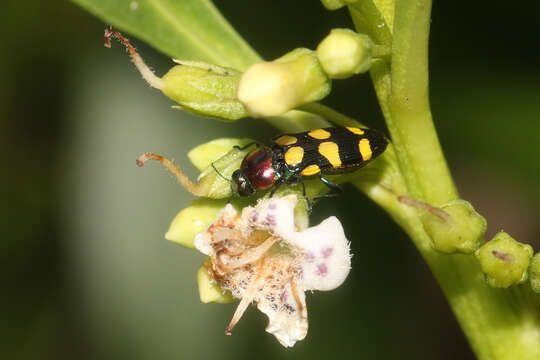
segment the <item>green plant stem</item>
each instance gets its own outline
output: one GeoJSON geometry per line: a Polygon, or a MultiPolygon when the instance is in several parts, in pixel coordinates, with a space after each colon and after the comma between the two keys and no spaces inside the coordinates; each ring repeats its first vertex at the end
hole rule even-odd
{"type": "Polygon", "coordinates": [[[434,205],[440,205],[458,197],[457,193],[443,155],[432,120],[428,95],[429,88],[428,81],[428,42],[430,19],[431,1],[397,1],[395,12],[391,75],[391,88],[388,100],[391,116],[387,123],[398,153],[399,162],[412,196],[423,200],[434,205]]]}
{"type": "Polygon", "coordinates": [[[319,103],[309,103],[300,107],[299,109],[313,114],[316,114],[330,121],[335,124],[342,126],[363,127],[362,123],[355,120],[345,115],[338,112],[331,108],[319,103]]]}
{"type": "MultiPolygon", "coordinates": [[[[427,55],[431,4],[430,0],[399,0],[395,4],[391,64],[381,60],[374,62],[371,73],[375,89],[392,138],[400,171],[403,176],[405,188],[411,196],[435,205],[440,205],[458,197],[457,193],[441,150],[432,120],[428,95],[428,72],[427,55]]],[[[475,353],[482,359],[540,359],[540,328],[538,296],[533,295],[527,284],[510,290],[493,289],[487,285],[475,259],[469,255],[444,255],[433,250],[428,236],[414,209],[407,209],[397,201],[396,194],[376,185],[366,188],[366,184],[357,184],[390,213],[394,219],[410,236],[430,267],[446,296],[475,353]]],[[[355,24],[362,24],[361,28],[377,31],[374,25],[380,21],[380,16],[370,17],[356,6],[350,10],[355,24]],[[371,26],[364,24],[371,19],[374,21],[371,26]]],[[[389,41],[379,34],[377,38],[389,41]]]]}

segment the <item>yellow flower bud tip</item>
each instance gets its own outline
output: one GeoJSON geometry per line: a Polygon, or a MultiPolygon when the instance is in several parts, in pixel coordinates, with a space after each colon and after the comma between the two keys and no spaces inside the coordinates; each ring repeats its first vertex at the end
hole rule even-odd
{"type": "Polygon", "coordinates": [[[331,10],[336,10],[346,5],[343,0],[321,0],[321,2],[326,9],[331,10]]]}
{"type": "Polygon", "coordinates": [[[242,76],[239,84],[237,96],[240,101],[247,109],[250,114],[256,117],[272,116],[276,116],[284,113],[295,106],[298,102],[298,96],[294,82],[294,77],[286,65],[273,62],[266,62],[253,65],[242,76]]]}
{"type": "Polygon", "coordinates": [[[162,89],[164,85],[162,79],[156,76],[150,68],[148,67],[127,38],[119,32],[110,28],[105,30],[104,35],[104,46],[107,48],[111,48],[111,43],[110,38],[113,37],[122,43],[126,48],[133,62],[145,81],[151,86],[158,89],[162,89]]]}
{"type": "Polygon", "coordinates": [[[331,86],[330,81],[324,72],[314,52],[308,49],[300,48],[294,50],[280,58],[270,62],[259,63],[252,66],[242,75],[238,88],[237,97],[251,115],[257,117],[267,117],[280,115],[303,104],[319,100],[329,94],[331,86]]]}
{"type": "Polygon", "coordinates": [[[370,69],[372,58],[372,43],[370,39],[367,35],[359,34],[349,29],[333,29],[327,37],[321,42],[317,48],[317,55],[324,70],[330,78],[341,79],[349,77],[355,74],[363,73],[370,69]]]}
{"type": "Polygon", "coordinates": [[[520,243],[504,232],[499,232],[492,240],[486,243],[474,253],[477,258],[489,284],[493,287],[506,288],[514,284],[522,283],[527,280],[528,276],[527,272],[533,253],[532,246],[520,243]]]}
{"type": "Polygon", "coordinates": [[[359,0],[321,0],[321,2],[326,9],[331,10],[336,10],[349,4],[351,4],[359,0]]]}
{"type": "Polygon", "coordinates": [[[540,293],[540,253],[536,253],[533,257],[530,264],[529,271],[529,275],[531,287],[536,293],[540,293]]]}

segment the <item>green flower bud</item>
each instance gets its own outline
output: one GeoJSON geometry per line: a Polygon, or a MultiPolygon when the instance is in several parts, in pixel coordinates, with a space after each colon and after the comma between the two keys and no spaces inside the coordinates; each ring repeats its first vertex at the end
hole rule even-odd
{"type": "Polygon", "coordinates": [[[501,288],[506,288],[511,285],[521,283],[527,280],[527,270],[534,251],[530,245],[520,243],[504,232],[499,232],[492,240],[486,243],[474,253],[477,258],[490,286],[501,288]]]}
{"type": "Polygon", "coordinates": [[[222,290],[217,284],[210,276],[208,272],[211,267],[208,260],[204,262],[209,264],[207,266],[203,263],[203,265],[199,269],[197,273],[197,280],[200,298],[201,302],[205,303],[209,303],[211,302],[223,304],[234,302],[235,300],[231,293],[227,291],[222,290]]]}
{"type": "MultiPolygon", "coordinates": [[[[240,150],[233,148],[229,148],[229,151],[224,155],[214,161],[202,171],[198,178],[198,185],[204,193],[204,196],[215,199],[221,199],[230,197],[233,195],[231,178],[234,171],[240,168],[242,161],[247,153],[253,149],[240,150]]],[[[243,141],[240,146],[246,144],[243,141]]]]}
{"type": "Polygon", "coordinates": [[[529,270],[529,274],[531,287],[536,293],[540,293],[540,253],[536,253],[533,257],[530,264],[529,270]]]}
{"type": "Polygon", "coordinates": [[[369,70],[372,60],[372,40],[366,35],[357,33],[349,29],[333,29],[330,33],[319,45],[316,50],[321,65],[328,76],[333,79],[341,79],[349,77],[355,74],[363,73],[369,70]]]}
{"type": "Polygon", "coordinates": [[[355,2],[359,0],[321,0],[321,3],[329,10],[335,10],[347,5],[355,2]]]}
{"type": "Polygon", "coordinates": [[[110,40],[112,36],[117,39],[126,47],[133,62],[146,82],[151,86],[162,91],[166,95],[180,104],[179,108],[201,115],[227,120],[235,120],[248,116],[242,104],[236,100],[237,88],[241,73],[234,69],[221,67],[201,62],[173,60],[180,65],[172,67],[161,79],[149,68],[127,38],[117,31],[108,28],[104,33],[105,47],[111,48],[110,40]]]}
{"type": "Polygon", "coordinates": [[[241,77],[237,95],[238,99],[246,108],[252,116],[261,117],[277,116],[303,104],[319,100],[329,94],[331,87],[330,81],[323,70],[318,60],[315,52],[304,48],[299,48],[274,61],[258,63],[250,67],[241,77]]]}
{"type": "Polygon", "coordinates": [[[420,216],[425,230],[431,238],[433,248],[444,253],[452,253],[456,252],[467,253],[471,253],[477,249],[486,230],[487,224],[486,220],[479,214],[475,210],[470,203],[464,200],[458,199],[441,206],[442,213],[448,217],[440,216],[429,211],[425,212],[420,216]]]}
{"type": "Polygon", "coordinates": [[[237,87],[240,79],[241,73],[233,69],[221,67],[200,62],[183,61],[175,60],[179,65],[173,67],[162,77],[163,85],[161,89],[164,94],[179,103],[181,108],[204,116],[209,116],[229,120],[236,120],[247,116],[248,115],[244,107],[236,98],[237,87]]]}
{"type": "Polygon", "coordinates": [[[199,171],[203,171],[207,168],[210,167],[213,162],[223,156],[236,146],[241,147],[253,142],[253,140],[244,138],[245,139],[231,138],[219,138],[200,145],[191,150],[188,154],[188,157],[192,163],[199,171]]]}
{"type": "Polygon", "coordinates": [[[193,241],[196,234],[204,232],[212,222],[214,222],[221,210],[223,209],[227,202],[224,200],[202,199],[198,199],[193,201],[191,205],[178,213],[172,222],[164,238],[168,240],[189,248],[194,248],[193,241]]]}

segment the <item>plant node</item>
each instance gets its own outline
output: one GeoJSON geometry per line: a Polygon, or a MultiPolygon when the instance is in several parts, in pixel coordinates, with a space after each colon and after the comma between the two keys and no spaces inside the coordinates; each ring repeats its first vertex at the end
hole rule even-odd
{"type": "Polygon", "coordinates": [[[528,276],[527,272],[533,252],[532,246],[518,242],[505,232],[499,232],[492,240],[486,243],[474,253],[477,258],[489,284],[493,287],[506,288],[511,285],[521,283],[527,280],[528,276]]]}

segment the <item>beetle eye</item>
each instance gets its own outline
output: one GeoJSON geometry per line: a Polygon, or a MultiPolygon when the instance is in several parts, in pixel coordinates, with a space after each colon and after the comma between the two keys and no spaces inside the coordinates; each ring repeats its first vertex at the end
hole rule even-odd
{"type": "Polygon", "coordinates": [[[254,190],[251,184],[243,172],[240,169],[233,172],[232,177],[233,183],[236,184],[237,191],[240,196],[248,196],[254,193],[254,190]]]}

